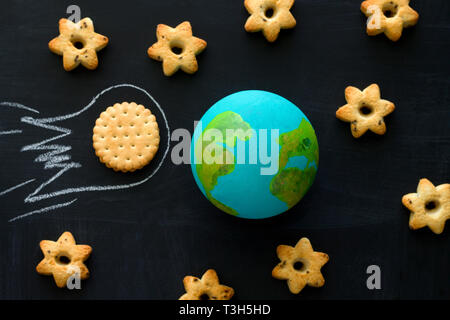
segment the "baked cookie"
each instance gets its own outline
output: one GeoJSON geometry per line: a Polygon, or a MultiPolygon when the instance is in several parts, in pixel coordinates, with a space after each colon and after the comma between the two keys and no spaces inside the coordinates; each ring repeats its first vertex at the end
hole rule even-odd
{"type": "Polygon", "coordinates": [[[163,62],[163,71],[166,76],[170,76],[180,69],[187,73],[192,74],[198,70],[198,65],[196,55],[203,51],[207,45],[206,41],[193,36],[190,22],[186,21],[174,28],[160,23],[157,27],[156,35],[158,41],[149,48],[147,52],[149,57],[155,60],[163,62]]]}
{"type": "Polygon", "coordinates": [[[77,67],[80,64],[87,68],[92,70],[97,68],[98,64],[98,60],[96,52],[104,48],[108,43],[108,38],[95,32],[92,20],[89,18],[85,18],[76,23],[64,18],[59,20],[59,29],[60,35],[49,42],[48,46],[51,51],[59,55],[63,55],[63,66],[66,71],[70,71],[77,67]]]}
{"type": "Polygon", "coordinates": [[[411,211],[409,222],[410,228],[414,230],[427,226],[436,234],[442,233],[444,229],[446,220],[450,219],[450,184],[443,184],[436,187],[427,179],[420,179],[417,189],[417,193],[413,193],[407,194],[402,197],[402,204],[411,211]]]}
{"type": "Polygon", "coordinates": [[[250,15],[245,24],[245,30],[248,32],[257,32],[262,31],[263,34],[269,42],[273,42],[276,40],[281,29],[288,29],[296,27],[296,21],[290,11],[290,10],[296,0],[245,0],[244,5],[250,15]]]}
{"type": "Polygon", "coordinates": [[[380,98],[380,90],[378,84],[373,84],[361,91],[357,88],[350,86],[345,89],[345,96],[347,104],[339,108],[336,112],[336,117],[343,121],[351,123],[351,130],[353,137],[357,138],[364,134],[368,130],[380,135],[383,135],[386,131],[386,126],[383,117],[394,111],[395,105],[391,102],[380,98]]]}
{"type": "Polygon", "coordinates": [[[201,279],[193,276],[187,276],[183,279],[183,283],[186,291],[187,292],[178,299],[180,300],[230,300],[234,293],[233,288],[220,284],[216,271],[212,269],[208,269],[203,275],[201,279]]]}
{"type": "Polygon", "coordinates": [[[316,287],[320,287],[324,285],[325,281],[320,271],[322,266],[328,262],[329,258],[327,254],[320,252],[315,252],[312,247],[308,238],[301,238],[294,248],[287,245],[279,245],[277,248],[277,255],[281,261],[272,271],[272,276],[277,279],[286,280],[290,291],[295,294],[299,293],[306,285],[316,287]]]}
{"type": "Polygon", "coordinates": [[[44,259],[37,265],[36,270],[39,274],[46,275],[53,275],[56,285],[61,288],[65,287],[67,285],[67,281],[73,274],[78,273],[81,280],[87,279],[89,276],[89,271],[83,262],[90,256],[92,249],[89,245],[77,245],[73,236],[70,232],[64,232],[56,242],[48,240],[42,240],[40,243],[40,247],[44,255],[44,259]]]}
{"type": "Polygon", "coordinates": [[[131,172],[141,168],[148,164],[153,158],[158,150],[160,141],[159,128],[155,117],[150,110],[133,102],[124,102],[107,108],[96,121],[93,131],[93,145],[96,154],[102,163],[116,171],[131,172]]]}
{"type": "Polygon", "coordinates": [[[412,26],[416,24],[420,15],[408,5],[411,0],[368,0],[361,3],[361,11],[368,17],[366,29],[368,35],[373,36],[384,32],[387,37],[392,41],[396,41],[401,37],[403,29],[404,28],[412,26]]]}

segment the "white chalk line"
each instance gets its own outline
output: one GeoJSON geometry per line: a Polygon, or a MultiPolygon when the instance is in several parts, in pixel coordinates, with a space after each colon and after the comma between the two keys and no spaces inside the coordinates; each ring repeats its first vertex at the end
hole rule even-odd
{"type": "MultiPolygon", "coordinates": [[[[77,112],[71,114],[49,118],[36,119],[24,118],[24,122],[35,124],[34,121],[38,121],[37,125],[48,129],[50,126],[41,124],[44,123],[50,123],[69,119],[75,117],[88,110],[97,100],[100,96],[113,89],[123,87],[130,87],[138,90],[144,93],[148,96],[161,112],[167,131],[167,139],[168,143],[162,158],[155,170],[148,176],[142,180],[135,183],[122,185],[90,186],[86,186],[73,188],[69,188],[41,195],[35,196],[45,186],[57,179],[63,172],[67,168],[64,168],[60,171],[48,181],[44,183],[34,192],[26,198],[26,202],[35,202],[54,197],[66,194],[84,192],[118,190],[134,187],[144,183],[154,176],[160,168],[166,157],[170,148],[170,130],[166,116],[163,110],[158,103],[145,89],[129,84],[119,84],[105,89],[94,97],[89,104],[77,112]]],[[[51,138],[39,143],[32,145],[34,148],[53,140],[58,139],[70,134],[71,130],[65,131],[59,127],[51,126],[55,130],[61,132],[65,132],[65,134],[51,138]]],[[[31,146],[22,147],[22,151],[26,151],[31,149],[31,146]]]]}
{"type": "MultiPolygon", "coordinates": [[[[35,113],[39,113],[39,111],[29,107],[23,105],[18,103],[12,102],[0,102],[0,106],[10,107],[27,110],[35,113]]],[[[8,131],[1,131],[0,134],[1,135],[17,134],[22,133],[22,130],[10,130],[8,131]]]]}
{"type": "Polygon", "coordinates": [[[42,118],[38,120],[42,123],[50,123],[64,120],[69,119],[75,117],[88,110],[92,105],[96,103],[97,99],[107,92],[117,88],[124,87],[130,87],[138,90],[146,94],[156,105],[163,115],[164,120],[168,129],[168,125],[167,120],[165,114],[160,106],[154,98],[144,89],[134,85],[130,84],[119,84],[107,88],[102,91],[93,98],[90,103],[80,110],[71,114],[63,115],[55,117],[47,118],[42,118]]]}
{"type": "Polygon", "coordinates": [[[48,180],[43,183],[30,194],[26,197],[24,202],[27,203],[32,203],[40,200],[42,199],[34,199],[40,197],[34,197],[36,194],[40,192],[43,188],[51,183],[61,176],[66,172],[73,168],[80,168],[81,166],[80,164],[74,163],[68,163],[70,164],[65,164],[59,171],[48,180]]]}
{"type": "Polygon", "coordinates": [[[8,221],[8,222],[12,222],[38,213],[43,213],[58,209],[64,207],[68,206],[77,201],[77,198],[76,198],[72,200],[71,201],[54,205],[29,212],[15,217],[9,220],[8,221]]]}
{"type": "Polygon", "coordinates": [[[31,179],[29,180],[28,180],[19,184],[9,188],[1,192],[0,191],[0,196],[2,196],[14,190],[26,185],[27,184],[34,181],[36,179],[31,179]]]}
{"type": "Polygon", "coordinates": [[[10,107],[27,110],[32,112],[40,114],[39,113],[39,111],[30,107],[25,106],[19,103],[14,102],[10,102],[4,101],[5,102],[0,102],[0,106],[10,107]]]}
{"type": "Polygon", "coordinates": [[[8,131],[0,131],[0,135],[5,135],[18,134],[22,133],[22,130],[10,130],[8,131]]]}
{"type": "MultiPolygon", "coordinates": [[[[51,150],[52,151],[39,155],[34,162],[45,162],[44,169],[61,168],[57,173],[48,180],[40,185],[37,189],[26,197],[24,202],[31,203],[62,195],[74,193],[99,191],[118,190],[130,188],[143,184],[153,177],[160,169],[170,149],[170,128],[165,113],[157,101],[144,89],[131,84],[119,84],[107,88],[102,91],[93,98],[90,103],[80,110],[74,113],[55,117],[35,119],[31,117],[23,117],[21,121],[31,125],[38,126],[50,130],[61,132],[62,134],[31,145],[24,146],[21,151],[51,150]],[[75,117],[88,110],[97,100],[101,96],[107,92],[119,87],[130,87],[142,92],[154,103],[161,113],[167,132],[167,146],[160,161],[154,170],[145,178],[135,183],[119,185],[88,186],[69,188],[45,194],[37,195],[44,187],[53,182],[63,174],[73,168],[80,168],[81,164],[73,162],[67,163],[63,163],[71,158],[70,155],[59,155],[71,150],[71,146],[57,145],[46,145],[47,143],[64,137],[70,135],[72,131],[69,129],[47,124],[68,119],[75,117]]],[[[18,220],[38,212],[32,211],[10,220],[18,220]]],[[[54,210],[60,207],[51,206],[49,210],[54,210]]],[[[23,107],[28,108],[19,104],[15,104],[23,107]]]]}

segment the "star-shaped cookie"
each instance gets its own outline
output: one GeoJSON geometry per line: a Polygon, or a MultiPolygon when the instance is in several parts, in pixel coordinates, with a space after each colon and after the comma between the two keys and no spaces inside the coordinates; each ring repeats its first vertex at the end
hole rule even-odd
{"type": "Polygon", "coordinates": [[[443,184],[436,187],[427,179],[423,178],[419,182],[417,189],[417,193],[412,193],[404,195],[402,199],[403,205],[411,211],[409,222],[410,228],[414,230],[428,226],[434,233],[439,234],[443,232],[446,220],[450,219],[450,184],[443,184]]]}
{"type": "Polygon", "coordinates": [[[186,291],[187,292],[178,299],[180,300],[229,300],[234,294],[233,288],[220,284],[216,271],[212,269],[208,269],[203,275],[201,279],[191,276],[187,276],[183,279],[183,283],[186,291]]]}
{"type": "Polygon", "coordinates": [[[49,49],[56,54],[63,56],[63,66],[66,71],[70,71],[77,67],[80,63],[81,64],[88,69],[92,70],[97,68],[98,62],[97,52],[104,48],[108,43],[108,38],[95,32],[92,20],[89,18],[85,18],[76,23],[64,18],[59,20],[59,29],[60,35],[49,42],[49,49]]]}
{"type": "Polygon", "coordinates": [[[65,287],[70,276],[72,276],[75,272],[79,274],[81,280],[87,279],[89,276],[89,271],[83,262],[90,256],[92,249],[89,245],[77,245],[73,236],[70,232],[64,232],[56,242],[48,240],[42,240],[40,243],[40,247],[44,255],[44,259],[37,265],[36,270],[39,274],[48,275],[53,275],[56,285],[61,288],[65,287]]]}
{"type": "Polygon", "coordinates": [[[420,15],[408,5],[411,0],[368,0],[361,3],[361,11],[368,17],[366,29],[368,35],[373,36],[384,32],[387,37],[392,41],[396,41],[401,37],[403,29],[404,28],[412,26],[416,24],[420,15]]]}
{"type": "Polygon", "coordinates": [[[336,112],[336,117],[343,121],[351,123],[351,130],[353,137],[357,138],[364,134],[368,130],[380,135],[384,134],[386,131],[386,126],[383,117],[394,111],[395,105],[391,102],[380,98],[380,90],[378,84],[373,84],[361,91],[357,88],[350,86],[345,89],[345,97],[347,104],[339,108],[336,112]]]}
{"type": "Polygon", "coordinates": [[[170,76],[180,69],[187,73],[192,74],[198,70],[198,65],[196,55],[203,51],[207,45],[206,41],[193,36],[192,29],[190,22],[186,21],[174,28],[160,23],[157,27],[156,35],[158,41],[151,46],[147,52],[149,57],[155,60],[163,62],[163,71],[166,76],[170,76]]]}
{"type": "Polygon", "coordinates": [[[262,31],[264,35],[269,42],[274,42],[277,38],[281,29],[287,29],[295,27],[296,21],[290,11],[290,10],[296,0],[245,0],[244,5],[250,15],[245,24],[245,30],[248,32],[257,32],[262,31]]]}
{"type": "Polygon", "coordinates": [[[298,241],[295,247],[293,247],[286,245],[279,245],[277,248],[277,255],[281,261],[272,271],[272,275],[275,279],[286,280],[290,291],[295,294],[299,293],[306,285],[316,287],[320,287],[324,285],[325,281],[320,271],[323,265],[327,263],[330,257],[325,253],[319,252],[315,252],[312,247],[308,238],[303,238],[298,241]],[[297,263],[301,266],[296,267],[297,263]]]}

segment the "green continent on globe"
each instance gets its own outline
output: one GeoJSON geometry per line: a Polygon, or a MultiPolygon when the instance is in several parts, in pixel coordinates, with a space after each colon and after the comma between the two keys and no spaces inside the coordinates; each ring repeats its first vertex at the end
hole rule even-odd
{"type": "Polygon", "coordinates": [[[203,131],[201,135],[196,142],[195,149],[195,153],[196,159],[201,159],[200,163],[196,164],[197,175],[205,190],[207,198],[218,208],[232,215],[238,215],[238,212],[212,197],[211,192],[217,184],[218,178],[231,173],[235,169],[234,157],[232,153],[225,148],[224,144],[230,147],[234,147],[237,138],[244,141],[250,139],[251,135],[247,130],[251,129],[250,125],[242,119],[240,115],[231,111],[227,111],[216,115],[203,131]],[[204,160],[204,155],[213,146],[211,154],[216,159],[222,159],[221,163],[206,163],[204,160]],[[204,136],[207,131],[214,129],[212,136],[215,138],[210,141],[205,141],[204,136]],[[229,130],[233,130],[233,135],[230,136],[229,130]],[[216,149],[220,154],[215,153],[216,149]],[[219,149],[217,145],[221,145],[219,149]]]}
{"type": "Polygon", "coordinates": [[[281,148],[279,158],[279,170],[270,183],[270,192],[279,199],[287,204],[289,208],[296,204],[304,195],[312,184],[316,173],[316,167],[310,165],[314,163],[317,167],[319,158],[318,149],[318,142],[313,127],[306,119],[303,118],[298,128],[280,135],[279,142],[281,148]],[[304,156],[307,160],[305,169],[301,170],[295,167],[285,168],[290,157],[304,156]]]}
{"type": "Polygon", "coordinates": [[[293,206],[302,198],[309,188],[313,182],[316,171],[314,167],[307,168],[303,170],[293,167],[284,169],[275,176],[272,180],[270,185],[270,189],[271,193],[279,199],[287,204],[290,209],[293,206]]]}

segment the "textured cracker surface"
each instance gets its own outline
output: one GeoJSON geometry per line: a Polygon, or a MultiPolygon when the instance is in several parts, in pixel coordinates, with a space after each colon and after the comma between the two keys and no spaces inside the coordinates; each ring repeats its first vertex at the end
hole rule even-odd
{"type": "Polygon", "coordinates": [[[97,120],[93,132],[93,144],[96,154],[99,158],[106,166],[115,170],[125,172],[134,171],[143,167],[149,163],[155,155],[159,147],[160,138],[158,125],[155,117],[150,110],[133,102],[131,103],[124,102],[107,108],[100,116],[97,120]]]}

